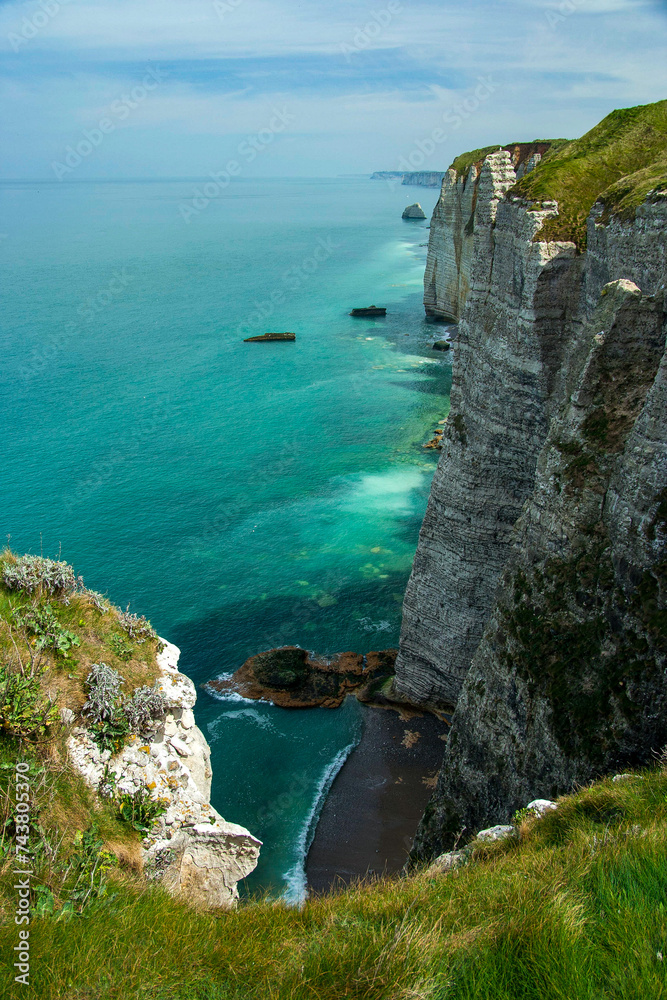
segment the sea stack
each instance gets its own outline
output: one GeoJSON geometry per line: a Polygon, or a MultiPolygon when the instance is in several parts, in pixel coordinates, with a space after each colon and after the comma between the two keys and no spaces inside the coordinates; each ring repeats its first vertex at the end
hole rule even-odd
{"type": "Polygon", "coordinates": [[[406,207],[402,214],[402,219],[412,219],[425,220],[426,216],[420,204],[419,203],[415,203],[407,207],[406,207]]]}

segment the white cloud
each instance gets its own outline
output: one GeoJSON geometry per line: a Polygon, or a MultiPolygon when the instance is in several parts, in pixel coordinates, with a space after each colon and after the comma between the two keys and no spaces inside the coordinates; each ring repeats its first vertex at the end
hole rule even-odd
{"type": "MultiPolygon", "coordinates": [[[[444,167],[459,151],[492,142],[543,135],[580,135],[613,108],[660,99],[667,94],[667,68],[664,61],[665,7],[643,0],[566,0],[558,3],[511,0],[506,4],[401,2],[401,10],[350,59],[340,50],[388,1],[312,3],[306,9],[294,0],[241,0],[221,21],[211,0],[70,0],[13,58],[14,78],[0,77],[5,134],[14,137],[8,174],[47,175],[50,161],[85,128],[92,128],[111,104],[139,82],[141,65],[171,61],[169,78],[147,96],[86,165],[91,171],[205,174],[239,142],[238,137],[262,128],[275,105],[288,107],[297,122],[281,139],[283,169],[301,173],[306,162],[316,173],[391,167],[442,123],[442,111],[459,103],[479,75],[491,75],[498,86],[491,99],[436,148],[426,166],[444,167]],[[211,62],[196,73],[203,60],[236,58],[233,76],[224,76],[229,64],[211,62]],[[544,14],[564,9],[572,12],[553,25],[544,14]],[[283,57],[280,77],[263,59],[283,57]],[[308,87],[297,78],[309,53],[308,87]],[[368,51],[385,48],[379,63],[368,51]]],[[[32,2],[0,5],[0,38],[41,8],[32,2]]]]}

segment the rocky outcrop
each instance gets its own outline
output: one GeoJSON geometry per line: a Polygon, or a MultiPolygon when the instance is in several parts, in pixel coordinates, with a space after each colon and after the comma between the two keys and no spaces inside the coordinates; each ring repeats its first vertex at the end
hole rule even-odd
{"type": "Polygon", "coordinates": [[[362,700],[371,700],[376,687],[393,676],[396,650],[388,650],[368,653],[364,656],[353,652],[346,652],[327,657],[314,655],[299,647],[290,646],[266,651],[249,658],[231,677],[210,681],[208,687],[214,692],[234,691],[247,698],[267,700],[283,708],[339,707],[349,693],[355,693],[362,700]]]}
{"type": "Polygon", "coordinates": [[[112,757],[110,750],[101,751],[84,726],[74,727],[68,741],[68,751],[73,764],[91,786],[103,792],[134,793],[147,789],[153,799],[160,799],[165,810],[152,824],[149,835],[141,842],[145,873],[160,880],[173,893],[210,908],[230,908],[238,898],[237,883],[256,868],[261,842],[241,826],[225,821],[210,803],[211,778],[210,749],[204,735],[195,724],[193,709],[197,694],[191,680],[178,671],[179,649],[163,640],[164,647],[158,658],[161,675],[158,681],[167,712],[149,741],[132,736],[125,747],[112,757]]]}
{"type": "Polygon", "coordinates": [[[410,219],[425,220],[426,216],[420,204],[419,203],[415,203],[406,207],[402,214],[402,219],[410,219]]]}

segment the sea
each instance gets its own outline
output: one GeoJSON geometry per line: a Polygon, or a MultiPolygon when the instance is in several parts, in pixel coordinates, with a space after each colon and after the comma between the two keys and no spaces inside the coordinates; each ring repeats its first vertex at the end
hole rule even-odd
{"type": "Polygon", "coordinates": [[[160,634],[181,648],[180,668],[199,686],[196,719],[212,747],[212,802],[227,820],[244,825],[263,841],[260,863],[241,891],[301,901],[306,893],[304,862],[328,788],[361,734],[364,712],[352,698],[337,710],[290,711],[231,695],[215,698],[204,686],[209,679],[227,675],[258,651],[292,643],[322,654],[396,647],[399,637],[401,605],[438,454],[422,447],[448,411],[452,368],[448,354],[431,350],[444,331],[425,322],[421,298],[429,221],[402,221],[403,207],[419,199],[429,217],[439,192],[359,177],[302,179],[238,178],[208,199],[198,179],[108,182],[0,181],[1,391],[0,530],[14,550],[67,559],[90,588],[103,592],[117,605],[148,616],[160,634]],[[243,338],[270,332],[295,332],[295,343],[245,343],[243,338]],[[386,305],[385,319],[350,318],[352,307],[386,305]]]}

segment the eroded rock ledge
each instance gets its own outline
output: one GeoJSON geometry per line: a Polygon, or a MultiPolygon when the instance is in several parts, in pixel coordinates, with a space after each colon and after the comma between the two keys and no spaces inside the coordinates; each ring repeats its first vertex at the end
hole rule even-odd
{"type": "Polygon", "coordinates": [[[231,908],[238,898],[237,883],[257,866],[261,842],[243,827],[226,821],[210,804],[211,777],[210,748],[201,730],[196,726],[192,709],[196,701],[194,682],[178,671],[179,649],[161,639],[165,647],[156,659],[162,673],[159,681],[167,712],[148,743],[134,735],[120,752],[112,756],[109,750],[101,751],[84,726],[75,727],[68,741],[70,760],[89,785],[98,790],[110,771],[114,774],[117,791],[131,793],[146,787],[154,798],[164,800],[167,811],[153,823],[150,834],[141,844],[146,875],[160,879],[172,894],[186,896],[188,900],[210,908],[231,908]]]}

